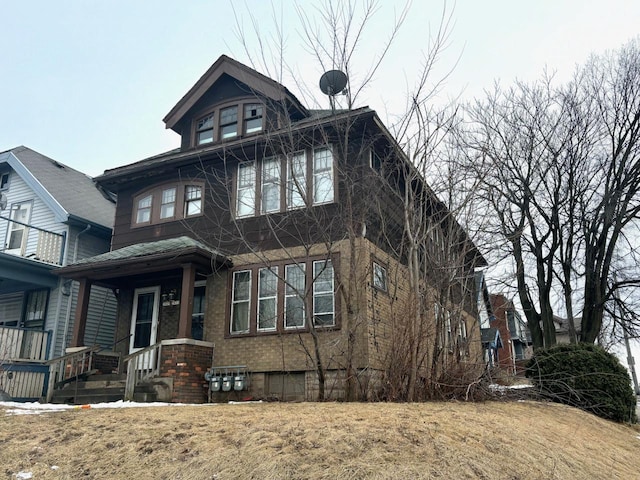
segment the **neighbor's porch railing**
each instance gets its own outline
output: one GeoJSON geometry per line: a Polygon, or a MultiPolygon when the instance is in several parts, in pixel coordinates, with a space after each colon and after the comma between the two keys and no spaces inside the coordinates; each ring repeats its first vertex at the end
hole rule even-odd
{"type": "Polygon", "coordinates": [[[147,379],[159,376],[160,370],[161,343],[157,343],[123,357],[123,362],[126,367],[125,401],[129,401],[133,400],[134,391],[137,384],[147,379]]]}
{"type": "Polygon", "coordinates": [[[51,343],[52,331],[47,331],[17,327],[12,327],[2,326],[0,329],[0,363],[17,361],[26,362],[43,362],[47,360],[51,343]]]}
{"type": "MultiPolygon", "coordinates": [[[[0,219],[7,221],[10,225],[15,224],[25,227],[19,235],[26,235],[27,239],[21,238],[19,252],[13,254],[51,264],[62,265],[64,256],[64,250],[66,234],[54,232],[2,216],[0,216],[0,219]]],[[[13,229],[10,227],[7,232],[6,244],[0,248],[0,252],[8,253],[9,245],[13,229]]]]}
{"type": "Polygon", "coordinates": [[[51,400],[55,388],[76,379],[82,375],[87,374],[92,371],[93,354],[102,348],[98,345],[90,347],[81,347],[77,350],[51,360],[46,362],[50,367],[49,385],[47,391],[47,403],[51,400]]]}

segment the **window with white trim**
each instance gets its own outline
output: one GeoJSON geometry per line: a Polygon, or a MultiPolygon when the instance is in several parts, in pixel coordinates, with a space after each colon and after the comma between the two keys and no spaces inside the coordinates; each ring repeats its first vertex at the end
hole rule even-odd
{"type": "Polygon", "coordinates": [[[251,270],[238,271],[233,273],[233,293],[231,312],[231,333],[243,333],[249,331],[249,326],[251,298],[251,270]]]}
{"type": "Polygon", "coordinates": [[[4,190],[8,188],[10,173],[9,172],[0,174],[0,190],[4,190]]]}

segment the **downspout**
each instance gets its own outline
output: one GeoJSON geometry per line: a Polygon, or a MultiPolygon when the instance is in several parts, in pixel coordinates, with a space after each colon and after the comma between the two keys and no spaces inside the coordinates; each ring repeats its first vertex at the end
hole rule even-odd
{"type": "MultiPolygon", "coordinates": [[[[68,299],[64,330],[62,341],[62,353],[64,353],[66,349],[66,346],[70,321],[71,311],[73,292],[73,285],[72,285],[68,299]]],[[[79,243],[79,237],[91,229],[91,225],[87,224],[85,228],[76,235],[76,238],[74,248],[73,258],[71,263],[75,263],[77,260],[78,249],[79,243]]]]}

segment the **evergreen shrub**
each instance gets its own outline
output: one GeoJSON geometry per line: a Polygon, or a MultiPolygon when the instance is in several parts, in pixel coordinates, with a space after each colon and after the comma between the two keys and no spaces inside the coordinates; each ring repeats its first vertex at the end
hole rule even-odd
{"type": "Polygon", "coordinates": [[[574,406],[609,420],[636,423],[636,397],[632,388],[629,374],[614,355],[595,345],[581,343],[579,344],[561,344],[545,349],[538,350],[528,363],[526,373],[542,396],[556,402],[574,406]]]}

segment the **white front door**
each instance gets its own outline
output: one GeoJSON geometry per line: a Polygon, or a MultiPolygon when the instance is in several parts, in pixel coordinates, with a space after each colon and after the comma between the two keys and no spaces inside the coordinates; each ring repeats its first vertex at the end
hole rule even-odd
{"type": "Polygon", "coordinates": [[[14,204],[11,209],[10,219],[17,222],[10,222],[9,229],[8,240],[5,252],[16,255],[24,255],[28,234],[28,227],[22,224],[26,224],[29,222],[31,209],[31,202],[14,204]]]}
{"type": "MultiPolygon", "coordinates": [[[[135,289],[134,294],[131,324],[130,353],[133,353],[156,343],[158,323],[160,294],[160,286],[150,287],[135,289]]],[[[137,368],[146,369],[151,367],[155,359],[154,357],[145,355],[137,362],[137,368]]]]}

